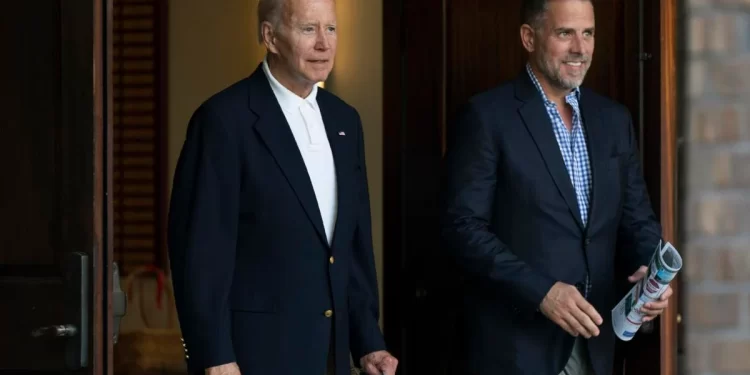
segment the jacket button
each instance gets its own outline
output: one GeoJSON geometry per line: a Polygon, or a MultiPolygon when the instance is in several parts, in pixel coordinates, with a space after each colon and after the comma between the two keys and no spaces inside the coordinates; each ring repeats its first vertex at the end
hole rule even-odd
{"type": "Polygon", "coordinates": [[[591,242],[590,238],[586,238],[585,241],[585,245],[589,245],[591,242]]]}
{"type": "Polygon", "coordinates": [[[326,310],[324,313],[325,317],[329,318],[332,317],[333,313],[333,311],[331,310],[326,310]]]}
{"type": "Polygon", "coordinates": [[[332,264],[334,264],[335,259],[334,258],[332,255],[329,259],[329,263],[332,264]]]}

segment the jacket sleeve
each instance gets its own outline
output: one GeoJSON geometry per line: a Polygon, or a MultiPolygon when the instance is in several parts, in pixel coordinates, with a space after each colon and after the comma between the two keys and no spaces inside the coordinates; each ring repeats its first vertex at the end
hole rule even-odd
{"type": "Polygon", "coordinates": [[[657,246],[662,237],[662,228],[656,217],[651,205],[646,184],[644,180],[630,113],[624,109],[628,120],[627,137],[627,146],[624,154],[626,174],[626,184],[624,188],[624,194],[623,209],[618,231],[618,247],[624,253],[625,265],[628,275],[634,273],[641,265],[647,265],[657,246]]]}
{"type": "Polygon", "coordinates": [[[348,299],[350,330],[350,346],[353,359],[357,364],[361,357],[369,353],[386,349],[384,339],[378,324],[379,318],[379,303],[378,288],[372,242],[370,205],[363,132],[360,119],[357,114],[358,160],[357,172],[359,176],[358,182],[359,190],[359,203],[358,214],[350,272],[348,299]]]}
{"type": "Polygon", "coordinates": [[[530,313],[537,311],[543,299],[556,281],[546,275],[535,270],[519,258],[514,253],[490,228],[494,210],[503,210],[507,208],[494,206],[500,156],[495,135],[470,103],[460,112],[454,127],[451,142],[444,159],[444,178],[441,202],[441,234],[444,246],[456,260],[460,269],[464,270],[471,278],[479,279],[495,285],[502,294],[510,297],[510,304],[521,312],[530,313]]]}
{"type": "Polygon", "coordinates": [[[176,305],[185,346],[188,369],[195,371],[235,361],[232,343],[228,300],[233,277],[238,220],[240,177],[238,143],[217,114],[204,104],[192,116],[174,176],[169,214],[169,250],[176,305]]]}

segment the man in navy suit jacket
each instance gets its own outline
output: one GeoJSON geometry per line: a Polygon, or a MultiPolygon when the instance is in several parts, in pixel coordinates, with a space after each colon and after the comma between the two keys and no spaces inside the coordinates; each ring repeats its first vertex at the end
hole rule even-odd
{"type": "Polygon", "coordinates": [[[191,373],[237,375],[349,374],[350,353],[369,374],[395,374],[397,360],[385,351],[385,343],[378,325],[378,295],[372,245],[369,197],[362,126],[356,110],[315,84],[326,79],[332,68],[336,49],[335,0],[260,0],[258,9],[261,40],[267,48],[267,57],[252,75],[212,96],[197,109],[191,119],[174,178],[169,219],[169,245],[173,283],[188,367],[191,373]]]}
{"type": "MultiPolygon", "coordinates": [[[[589,0],[526,0],[520,36],[529,54],[529,64],[515,80],[472,98],[460,114],[446,157],[446,174],[442,230],[444,240],[466,274],[464,310],[467,346],[465,374],[608,375],[612,372],[615,337],[608,314],[618,300],[615,277],[616,266],[625,269],[632,283],[645,275],[645,266],[661,238],[661,228],[652,210],[642,175],[630,114],[625,107],[580,86],[594,50],[594,8],[589,0]],[[616,259],[616,248],[623,250],[616,259]]],[[[662,312],[672,292],[669,288],[662,299],[643,309],[648,321],[662,312]]]]}

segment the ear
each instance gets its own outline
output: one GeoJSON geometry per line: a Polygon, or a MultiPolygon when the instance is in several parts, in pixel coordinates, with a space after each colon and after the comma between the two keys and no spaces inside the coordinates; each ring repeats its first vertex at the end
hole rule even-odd
{"type": "Polygon", "coordinates": [[[276,45],[276,37],[274,28],[272,24],[268,21],[264,21],[261,26],[261,30],[263,38],[264,43],[268,51],[277,55],[278,51],[278,47],[276,45]]]}
{"type": "Polygon", "coordinates": [[[535,31],[531,26],[527,24],[523,24],[520,29],[520,35],[523,46],[528,52],[533,52],[535,48],[534,41],[535,35],[535,31]]]}

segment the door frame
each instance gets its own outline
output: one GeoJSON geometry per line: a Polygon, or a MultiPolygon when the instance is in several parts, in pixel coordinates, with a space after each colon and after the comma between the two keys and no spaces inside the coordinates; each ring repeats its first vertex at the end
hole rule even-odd
{"type": "Polygon", "coordinates": [[[94,58],[95,70],[94,87],[95,109],[95,181],[94,214],[97,243],[95,249],[93,277],[94,283],[93,299],[94,339],[94,374],[113,375],[113,347],[114,327],[112,290],[113,292],[113,222],[112,217],[113,207],[112,194],[113,171],[112,154],[113,144],[112,127],[113,121],[112,48],[112,19],[113,0],[94,0],[94,58]]]}
{"type": "MultiPolygon", "coordinates": [[[[679,247],[676,236],[677,230],[676,213],[677,191],[677,132],[676,128],[677,108],[677,32],[678,0],[660,0],[660,36],[661,42],[660,57],[661,147],[661,176],[660,183],[661,197],[660,201],[661,209],[661,222],[664,239],[671,242],[679,247]]],[[[674,293],[672,300],[677,303],[671,303],[660,318],[660,341],[661,375],[676,375],[678,367],[678,357],[677,353],[678,343],[678,311],[680,303],[679,293],[681,281],[678,274],[676,282],[671,283],[674,293]]]]}

